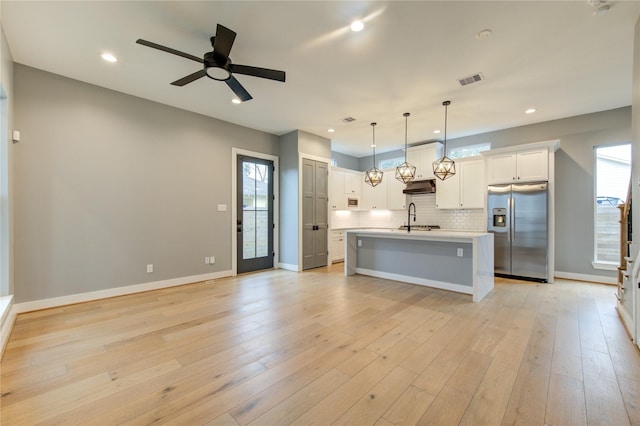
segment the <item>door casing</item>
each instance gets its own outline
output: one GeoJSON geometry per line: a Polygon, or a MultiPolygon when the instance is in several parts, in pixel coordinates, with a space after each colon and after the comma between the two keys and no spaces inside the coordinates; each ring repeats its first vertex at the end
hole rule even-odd
{"type": "Polygon", "coordinates": [[[237,209],[237,156],[241,155],[273,161],[274,166],[273,179],[274,188],[273,193],[275,198],[273,208],[273,219],[274,225],[273,244],[274,256],[273,260],[274,268],[279,268],[279,157],[268,154],[262,153],[236,148],[232,148],[231,161],[232,170],[231,171],[231,193],[232,197],[231,204],[230,226],[231,234],[231,266],[232,276],[237,276],[237,247],[238,241],[236,229],[237,209]]]}

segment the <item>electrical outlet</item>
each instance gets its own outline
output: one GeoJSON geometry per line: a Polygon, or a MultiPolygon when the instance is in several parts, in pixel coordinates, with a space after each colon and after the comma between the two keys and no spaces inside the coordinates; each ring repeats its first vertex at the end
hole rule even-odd
{"type": "Polygon", "coordinates": [[[463,257],[463,248],[457,248],[457,256],[459,257],[463,257]]]}
{"type": "Polygon", "coordinates": [[[148,273],[152,273],[153,271],[153,264],[147,264],[146,267],[146,272],[148,273]]]}
{"type": "Polygon", "coordinates": [[[205,257],[204,259],[204,263],[207,264],[211,263],[210,262],[210,258],[209,257],[205,257]]]}
{"type": "Polygon", "coordinates": [[[215,264],[215,256],[210,256],[209,258],[210,262],[208,263],[212,264],[215,264]]]}

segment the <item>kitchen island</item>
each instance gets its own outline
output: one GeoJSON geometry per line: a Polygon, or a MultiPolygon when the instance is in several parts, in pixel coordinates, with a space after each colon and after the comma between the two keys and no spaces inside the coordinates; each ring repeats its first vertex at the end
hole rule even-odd
{"type": "Polygon", "coordinates": [[[345,240],[345,275],[360,274],[448,290],[471,295],[474,302],[478,302],[494,288],[494,260],[493,233],[442,231],[372,230],[347,230],[345,240]]]}

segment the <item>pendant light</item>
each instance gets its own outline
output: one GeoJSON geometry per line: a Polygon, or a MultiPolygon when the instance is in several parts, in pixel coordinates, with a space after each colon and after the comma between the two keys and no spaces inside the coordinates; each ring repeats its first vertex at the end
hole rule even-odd
{"type": "Polygon", "coordinates": [[[381,183],[383,178],[383,172],[376,168],[375,153],[375,127],[378,123],[373,122],[371,123],[373,135],[373,141],[372,145],[373,151],[373,167],[366,171],[365,176],[365,182],[374,187],[381,183]]]}
{"type": "Polygon", "coordinates": [[[396,169],[395,177],[396,179],[405,183],[412,181],[415,177],[416,167],[412,165],[407,162],[407,122],[409,115],[411,114],[407,112],[402,115],[405,117],[405,161],[399,166],[396,169]]]}
{"type": "Polygon", "coordinates": [[[440,180],[444,180],[456,174],[455,166],[455,162],[451,159],[446,156],[447,150],[446,151],[447,117],[447,107],[452,103],[449,101],[445,101],[441,104],[445,107],[445,126],[443,154],[442,158],[434,162],[433,163],[433,169],[434,175],[440,179],[440,180]]]}

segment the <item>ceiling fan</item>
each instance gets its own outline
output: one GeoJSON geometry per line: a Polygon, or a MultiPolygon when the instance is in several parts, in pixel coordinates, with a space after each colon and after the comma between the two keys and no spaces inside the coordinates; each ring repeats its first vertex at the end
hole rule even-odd
{"type": "Polygon", "coordinates": [[[171,83],[172,85],[183,86],[205,76],[218,81],[224,81],[242,102],[250,100],[253,98],[232,74],[241,74],[285,82],[285,71],[243,65],[233,64],[229,56],[232,47],[236,36],[235,32],[217,23],[216,35],[210,39],[214,51],[205,53],[202,58],[138,38],[136,43],[189,59],[203,64],[204,68],[171,83]]]}

